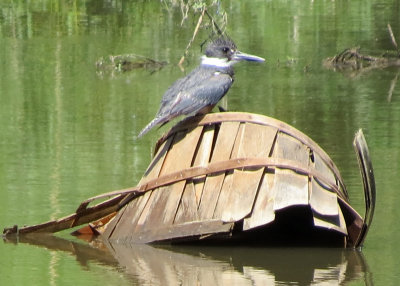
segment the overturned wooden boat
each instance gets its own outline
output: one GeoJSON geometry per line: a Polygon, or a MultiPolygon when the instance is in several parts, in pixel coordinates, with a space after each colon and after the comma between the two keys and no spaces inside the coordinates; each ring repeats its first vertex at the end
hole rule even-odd
{"type": "Polygon", "coordinates": [[[363,179],[366,203],[366,213],[364,219],[350,206],[347,191],[337,167],[325,152],[311,139],[296,129],[278,120],[260,115],[245,113],[226,113],[209,114],[203,117],[193,117],[180,122],[158,141],[153,159],[137,187],[97,196],[82,203],[75,214],[59,220],[31,227],[6,229],[6,235],[36,232],[52,232],[89,222],[89,227],[76,231],[82,233],[89,228],[89,233],[96,233],[112,243],[229,243],[246,243],[266,245],[305,245],[358,247],[362,245],[373,216],[375,201],[375,187],[372,167],[364,137],[361,131],[356,135],[354,143],[363,179]],[[107,196],[115,197],[92,207],[88,207],[89,202],[107,196]]]}

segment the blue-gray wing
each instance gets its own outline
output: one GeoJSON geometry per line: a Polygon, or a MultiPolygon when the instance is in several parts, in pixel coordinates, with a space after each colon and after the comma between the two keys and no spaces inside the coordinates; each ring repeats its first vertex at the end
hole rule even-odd
{"type": "Polygon", "coordinates": [[[191,85],[187,85],[185,89],[181,90],[175,95],[173,99],[168,102],[162,102],[162,106],[159,113],[170,119],[180,115],[185,115],[194,114],[206,107],[216,105],[227,92],[233,83],[233,78],[227,74],[215,72],[210,75],[207,79],[203,79],[191,85]]]}
{"type": "Polygon", "coordinates": [[[210,70],[201,72],[197,69],[195,70],[186,77],[178,80],[166,91],[161,102],[161,106],[155,118],[139,133],[138,137],[140,137],[147,133],[150,129],[159,124],[163,124],[180,115],[194,115],[206,107],[212,107],[217,104],[220,99],[227,93],[233,82],[233,78],[228,74],[210,70]]]}

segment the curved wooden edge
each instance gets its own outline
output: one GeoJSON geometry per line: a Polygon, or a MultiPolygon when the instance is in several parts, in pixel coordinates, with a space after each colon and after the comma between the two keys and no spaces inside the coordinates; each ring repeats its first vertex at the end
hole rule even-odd
{"type": "Polygon", "coordinates": [[[324,150],[314,141],[302,132],[286,123],[282,121],[264,115],[241,112],[222,112],[220,113],[211,113],[204,115],[200,115],[187,118],[178,123],[168,131],[157,141],[154,153],[156,154],[162,143],[170,136],[175,133],[193,128],[197,126],[203,126],[225,122],[247,122],[267,126],[275,127],[281,132],[285,133],[297,139],[304,144],[319,153],[323,161],[331,168],[334,173],[336,178],[343,189],[344,194],[348,197],[346,189],[343,184],[343,180],[337,167],[324,150]]]}
{"type": "Polygon", "coordinates": [[[26,235],[36,233],[53,233],[68,229],[87,223],[100,219],[116,211],[120,202],[123,197],[121,196],[117,196],[115,197],[88,208],[82,209],[80,211],[59,219],[35,225],[29,226],[18,227],[16,225],[10,228],[5,228],[3,231],[3,237],[9,237],[13,235],[26,235]]]}
{"type": "Polygon", "coordinates": [[[138,187],[141,191],[137,192],[143,192],[173,183],[184,180],[192,179],[196,177],[218,173],[236,169],[263,168],[276,168],[287,169],[310,176],[311,176],[325,184],[340,195],[339,189],[337,185],[312,167],[305,167],[295,161],[279,158],[237,158],[224,161],[212,163],[206,166],[201,166],[191,167],[187,169],[167,174],[163,176],[144,182],[142,186],[138,187]]]}
{"type": "Polygon", "coordinates": [[[371,224],[373,219],[376,201],[376,188],[374,175],[371,158],[370,158],[368,146],[365,139],[365,138],[361,128],[356,134],[353,143],[354,148],[359,166],[363,184],[364,189],[365,207],[366,208],[365,212],[363,228],[362,232],[356,244],[357,248],[358,247],[362,246],[371,224]]]}

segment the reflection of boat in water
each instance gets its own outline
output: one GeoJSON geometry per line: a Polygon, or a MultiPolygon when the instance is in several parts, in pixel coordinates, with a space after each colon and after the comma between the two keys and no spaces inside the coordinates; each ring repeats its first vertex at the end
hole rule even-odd
{"type": "Polygon", "coordinates": [[[364,280],[366,285],[372,285],[371,281],[367,281],[369,276],[367,264],[361,252],[353,250],[318,248],[309,249],[305,248],[260,248],[238,247],[172,247],[161,249],[143,245],[128,246],[119,244],[113,246],[114,254],[127,273],[144,284],[150,281],[154,285],[270,285],[291,283],[301,285],[307,285],[323,283],[334,285],[343,285],[351,281],[364,280]]]}
{"type": "Polygon", "coordinates": [[[74,242],[54,236],[39,234],[21,236],[19,243],[26,243],[47,248],[53,251],[60,251],[75,256],[77,262],[86,270],[94,263],[110,267],[116,271],[122,271],[125,277],[135,285],[276,285],[287,284],[306,285],[319,284],[336,285],[344,285],[350,282],[358,281],[366,285],[373,285],[366,259],[360,251],[356,250],[329,248],[269,248],[247,247],[171,246],[156,247],[143,244],[138,245],[104,244],[99,240],[93,241],[89,244],[74,242]]]}
{"type": "Polygon", "coordinates": [[[191,118],[180,122],[158,142],[154,158],[138,186],[134,188],[101,195],[83,202],[75,214],[60,220],[26,228],[6,230],[6,234],[37,232],[52,232],[92,221],[89,229],[112,243],[170,243],[195,242],[199,243],[228,242],[251,244],[274,245],[330,246],[355,247],[362,245],[372,219],[375,202],[375,189],[372,168],[362,131],[356,136],[355,145],[363,177],[366,201],[366,214],[364,219],[350,206],[347,191],[337,167],[326,153],[311,139],[296,129],[278,120],[255,114],[226,112],[191,118]],[[90,201],[111,195],[115,197],[98,205],[87,208],[90,201]],[[93,222],[102,217],[101,221],[93,222]]]}

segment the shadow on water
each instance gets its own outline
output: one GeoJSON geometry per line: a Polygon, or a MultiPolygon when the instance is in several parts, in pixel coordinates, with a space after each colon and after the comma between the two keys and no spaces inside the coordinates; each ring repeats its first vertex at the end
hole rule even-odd
{"type": "Polygon", "coordinates": [[[84,271],[91,262],[108,266],[116,271],[124,272],[126,278],[135,284],[146,285],[223,285],[233,282],[237,282],[241,285],[268,285],[292,283],[303,285],[326,283],[334,285],[345,285],[356,281],[365,285],[373,285],[372,276],[365,258],[361,252],[356,250],[327,248],[272,248],[250,247],[221,247],[199,246],[163,246],[108,244],[100,240],[92,240],[89,244],[72,241],[59,237],[44,235],[21,236],[18,241],[5,241],[9,243],[23,243],[43,247],[49,250],[64,252],[74,256],[84,271]]]}

